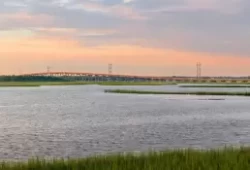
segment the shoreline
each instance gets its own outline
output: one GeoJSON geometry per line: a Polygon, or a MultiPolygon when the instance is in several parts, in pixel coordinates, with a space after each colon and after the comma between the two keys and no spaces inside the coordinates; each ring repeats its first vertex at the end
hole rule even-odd
{"type": "Polygon", "coordinates": [[[205,85],[197,83],[191,84],[182,84],[174,82],[165,82],[151,81],[147,82],[145,81],[139,82],[135,82],[115,81],[101,81],[103,82],[93,81],[4,81],[0,82],[0,87],[30,87],[51,86],[60,86],[81,85],[92,85],[113,86],[154,86],[175,85],[180,88],[250,88],[250,84],[215,84],[213,83],[209,84],[205,84],[205,85]]]}
{"type": "Polygon", "coordinates": [[[236,85],[238,84],[234,85],[232,84],[230,85],[231,84],[225,85],[227,84],[223,85],[215,85],[217,84],[213,85],[197,85],[193,84],[195,85],[178,85],[179,88],[250,88],[250,85],[236,85]]]}
{"type": "Polygon", "coordinates": [[[158,91],[148,91],[130,90],[125,90],[117,89],[115,90],[105,90],[105,93],[109,93],[126,94],[144,94],[163,95],[205,95],[210,95],[227,96],[250,96],[250,93],[246,92],[200,92],[176,92],[158,91]]]}
{"type": "Polygon", "coordinates": [[[176,85],[175,83],[161,82],[95,82],[89,81],[91,82],[85,81],[76,81],[72,82],[68,81],[70,82],[0,82],[0,87],[31,87],[50,86],[61,86],[80,85],[91,85],[116,86],[138,86],[142,85],[147,86],[152,86],[171,85],[176,85]]]}

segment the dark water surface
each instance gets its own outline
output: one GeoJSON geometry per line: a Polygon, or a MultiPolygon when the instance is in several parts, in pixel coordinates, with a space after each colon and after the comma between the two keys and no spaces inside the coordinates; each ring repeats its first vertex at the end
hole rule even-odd
{"type": "MultiPolygon", "coordinates": [[[[152,149],[159,150],[169,148],[184,148],[188,147],[201,148],[209,148],[220,147],[226,145],[248,145],[250,142],[250,98],[244,97],[220,96],[153,95],[109,94],[103,92],[104,89],[117,89],[118,87],[90,86],[60,86],[62,87],[16,88],[0,88],[0,159],[26,159],[33,156],[50,157],[80,157],[105,153],[129,151],[146,151],[152,149]],[[222,100],[204,100],[214,98],[222,100]]],[[[120,87],[119,89],[170,90],[175,91],[179,89],[174,86],[136,86],[138,87],[120,87]]],[[[243,90],[245,89],[227,88],[223,90],[232,91],[243,90]]],[[[221,91],[221,89],[212,88],[213,91],[221,91]]],[[[189,89],[184,90],[195,90],[194,88],[189,89]]],[[[198,91],[204,90],[208,90],[203,88],[198,91]]]]}

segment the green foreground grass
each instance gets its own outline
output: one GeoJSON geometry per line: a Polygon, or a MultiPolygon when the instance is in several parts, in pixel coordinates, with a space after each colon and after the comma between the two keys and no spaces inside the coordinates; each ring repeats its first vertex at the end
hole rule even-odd
{"type": "Polygon", "coordinates": [[[178,85],[179,87],[184,88],[250,88],[250,85],[238,84],[230,84],[220,85],[212,84],[210,85],[178,85]]]}
{"type": "Polygon", "coordinates": [[[106,93],[113,93],[130,94],[156,94],[161,95],[159,94],[166,95],[170,94],[177,95],[216,95],[237,96],[250,96],[250,93],[248,92],[174,92],[158,91],[147,91],[131,90],[122,90],[116,89],[118,90],[105,90],[106,93]]]}
{"type": "Polygon", "coordinates": [[[94,157],[82,159],[71,159],[65,160],[61,159],[57,160],[48,160],[34,159],[27,162],[4,162],[0,164],[0,170],[250,170],[250,148],[229,149],[227,148],[222,150],[209,150],[205,151],[197,150],[180,150],[160,152],[154,152],[137,155],[133,154],[123,155],[104,156],[94,157]]]}
{"type": "Polygon", "coordinates": [[[174,83],[160,82],[100,82],[82,81],[73,81],[71,82],[0,82],[0,87],[31,87],[48,86],[59,86],[76,85],[101,85],[114,86],[116,85],[123,86],[121,85],[125,86],[134,85],[132,86],[139,85],[174,85],[174,83]]]}

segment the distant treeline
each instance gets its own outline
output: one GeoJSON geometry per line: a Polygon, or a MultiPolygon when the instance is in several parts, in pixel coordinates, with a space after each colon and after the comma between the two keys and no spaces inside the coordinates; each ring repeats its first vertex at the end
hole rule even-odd
{"type": "Polygon", "coordinates": [[[50,82],[55,82],[70,81],[62,77],[58,77],[46,76],[0,76],[0,82],[11,82],[15,81],[18,82],[47,82],[45,81],[50,82]]]}

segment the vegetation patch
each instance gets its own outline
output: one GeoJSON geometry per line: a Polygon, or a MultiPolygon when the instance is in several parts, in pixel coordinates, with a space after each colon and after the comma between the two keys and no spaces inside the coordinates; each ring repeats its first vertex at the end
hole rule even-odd
{"type": "Polygon", "coordinates": [[[105,90],[106,93],[113,93],[130,94],[158,94],[166,95],[170,94],[177,95],[217,95],[238,96],[250,96],[250,93],[246,92],[174,92],[158,91],[147,91],[131,90],[122,90],[116,89],[118,90],[105,90]]]}
{"type": "Polygon", "coordinates": [[[223,85],[217,84],[219,85],[215,84],[213,84],[209,85],[211,84],[202,85],[198,84],[200,85],[191,84],[193,85],[185,84],[187,85],[178,85],[179,87],[184,88],[250,88],[250,85],[238,84],[227,84],[223,85]]]}
{"type": "Polygon", "coordinates": [[[0,82],[0,87],[28,87],[51,86],[60,86],[79,85],[95,85],[114,86],[133,86],[146,85],[150,86],[159,85],[173,85],[172,83],[154,82],[107,82],[103,82],[85,81],[62,81],[64,82],[57,81],[51,82],[47,81],[41,82],[32,82],[34,81],[28,82],[30,81],[24,82],[12,81],[8,81],[6,82],[0,82]]]}
{"type": "Polygon", "coordinates": [[[250,170],[250,148],[240,148],[238,149],[226,148],[221,150],[208,150],[204,151],[200,150],[176,150],[160,152],[154,152],[138,154],[122,154],[107,156],[99,156],[82,159],[66,159],[68,160],[60,159],[51,160],[39,159],[33,159],[26,162],[2,162],[0,165],[0,170],[199,170],[244,170],[250,170]]]}

